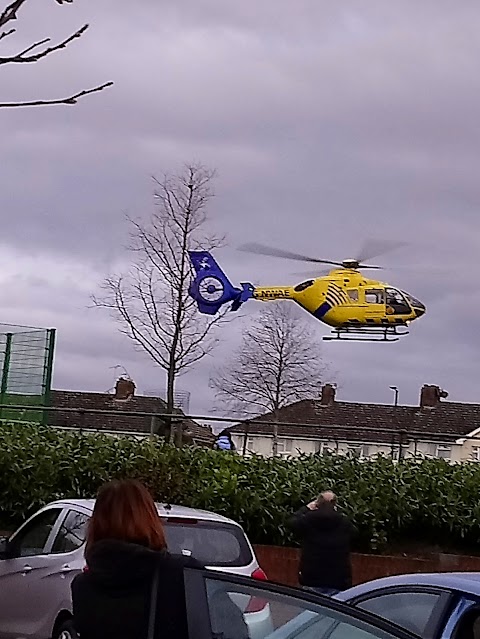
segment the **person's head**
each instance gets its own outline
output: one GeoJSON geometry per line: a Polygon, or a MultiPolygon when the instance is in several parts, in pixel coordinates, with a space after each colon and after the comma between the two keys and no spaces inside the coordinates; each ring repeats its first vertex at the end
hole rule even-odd
{"type": "Polygon", "coordinates": [[[228,429],[224,429],[219,433],[218,437],[227,437],[230,441],[231,437],[231,434],[229,430],[228,429]]]}
{"type": "Polygon", "coordinates": [[[319,494],[317,498],[317,508],[324,509],[336,510],[337,506],[337,497],[333,491],[328,490],[319,494]]]}
{"type": "Polygon", "coordinates": [[[115,480],[104,485],[99,490],[92,516],[89,522],[87,534],[86,555],[94,543],[105,539],[117,540],[139,544],[155,550],[161,550],[167,547],[163,526],[152,497],[146,487],[136,480],[115,480]]]}

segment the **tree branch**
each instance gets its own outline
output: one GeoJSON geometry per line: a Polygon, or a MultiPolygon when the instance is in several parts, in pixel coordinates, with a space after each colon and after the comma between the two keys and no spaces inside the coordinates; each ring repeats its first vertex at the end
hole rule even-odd
{"type": "MultiPolygon", "coordinates": [[[[0,27],[4,26],[7,22],[17,19],[17,13],[19,9],[24,5],[27,0],[14,0],[11,4],[6,7],[0,15],[0,27]]],[[[74,1],[72,0],[56,0],[57,4],[71,3],[74,1]]]]}
{"type": "Polygon", "coordinates": [[[52,105],[75,105],[80,98],[98,92],[102,91],[108,87],[113,86],[114,82],[108,82],[88,90],[83,90],[67,98],[47,100],[40,100],[20,102],[0,103],[0,108],[25,107],[52,105]]]}
{"type": "Polygon", "coordinates": [[[56,45],[45,49],[35,54],[28,56],[26,54],[50,41],[50,37],[34,43],[16,55],[5,57],[0,57],[0,65],[12,63],[31,63],[38,62],[39,60],[56,51],[66,48],[72,41],[81,37],[90,26],[86,24],[63,41],[56,45]]]}
{"type": "MultiPolygon", "coordinates": [[[[42,50],[35,53],[31,52],[51,41],[49,37],[35,42],[18,53],[12,55],[0,57],[0,66],[12,63],[35,63],[54,52],[64,49],[73,41],[81,37],[86,31],[89,25],[85,24],[78,30],[56,45],[48,46],[42,50]]],[[[56,105],[75,105],[80,98],[103,90],[108,87],[112,86],[114,82],[108,82],[90,89],[80,91],[70,96],[64,98],[44,100],[34,100],[0,103],[0,108],[11,108],[56,105]]],[[[0,14],[0,29],[10,22],[17,19],[17,14],[20,9],[28,0],[13,0],[0,14]]],[[[14,33],[16,29],[12,28],[0,32],[0,42],[14,33]]],[[[73,0],[56,0],[57,4],[73,3],[73,0]]]]}
{"type": "Polygon", "coordinates": [[[9,5],[8,5],[0,15],[0,28],[7,23],[12,20],[16,20],[17,18],[16,13],[27,0],[16,0],[9,5]]]}
{"type": "Polygon", "coordinates": [[[0,41],[3,39],[16,32],[17,31],[13,28],[9,30],[1,33],[0,36],[0,41]]]}
{"type": "Polygon", "coordinates": [[[174,386],[177,376],[210,353],[218,341],[212,333],[216,326],[222,322],[228,309],[224,309],[214,317],[206,317],[199,314],[195,302],[187,293],[193,271],[187,252],[198,245],[207,250],[211,248],[202,227],[207,222],[206,204],[213,195],[208,185],[214,175],[201,166],[190,165],[182,173],[170,177],[165,175],[161,181],[155,180],[157,189],[154,195],[157,206],[148,221],[127,219],[131,226],[129,250],[133,253],[133,263],[126,277],[107,278],[102,288],[108,293],[103,299],[94,300],[95,305],[109,308],[120,325],[120,332],[126,335],[162,368],[167,372],[167,411],[172,408],[174,386]]]}
{"type": "Polygon", "coordinates": [[[273,411],[295,401],[318,396],[326,368],[322,362],[322,353],[320,344],[314,332],[297,316],[294,308],[284,303],[277,303],[262,310],[253,322],[243,332],[242,345],[231,357],[227,365],[216,370],[210,381],[210,387],[215,390],[216,398],[229,408],[241,409],[250,414],[260,411],[273,411]]]}

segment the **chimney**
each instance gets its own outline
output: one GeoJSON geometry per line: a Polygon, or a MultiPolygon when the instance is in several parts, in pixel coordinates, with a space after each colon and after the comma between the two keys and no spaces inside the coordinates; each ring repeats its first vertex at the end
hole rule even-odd
{"type": "Polygon", "coordinates": [[[335,402],[335,397],[336,391],[335,387],[331,384],[326,384],[322,387],[321,394],[321,398],[320,402],[321,406],[332,406],[335,402]]]}
{"type": "Polygon", "coordinates": [[[444,399],[448,397],[448,392],[439,388],[438,386],[434,385],[424,385],[421,390],[420,399],[420,408],[432,409],[439,405],[442,398],[444,399]]]}
{"type": "Polygon", "coordinates": [[[115,388],[115,400],[127,400],[134,396],[135,388],[136,388],[135,384],[132,380],[122,377],[117,380],[115,388]]]}

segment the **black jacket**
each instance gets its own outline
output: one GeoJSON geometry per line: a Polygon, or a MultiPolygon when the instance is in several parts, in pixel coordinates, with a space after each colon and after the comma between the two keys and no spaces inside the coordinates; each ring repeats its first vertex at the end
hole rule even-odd
{"type": "Polygon", "coordinates": [[[356,533],[356,529],[346,516],[339,512],[328,507],[315,510],[311,510],[304,506],[294,514],[291,520],[291,525],[301,539],[302,545],[299,580],[301,585],[315,587],[322,587],[343,590],[352,586],[351,560],[350,556],[352,539],[356,533]]]}
{"type": "Polygon", "coordinates": [[[72,583],[72,597],[75,628],[82,639],[146,639],[147,633],[152,581],[155,567],[160,567],[155,633],[155,637],[166,639],[188,639],[183,570],[185,566],[203,568],[201,564],[192,558],[171,555],[164,551],[158,552],[139,545],[112,540],[105,540],[96,543],[90,551],[88,571],[75,577],[72,583]]]}

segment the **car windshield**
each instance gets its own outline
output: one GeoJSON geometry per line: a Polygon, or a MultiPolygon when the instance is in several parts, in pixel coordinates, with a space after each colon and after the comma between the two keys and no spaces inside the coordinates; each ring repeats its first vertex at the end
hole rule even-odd
{"type": "Polygon", "coordinates": [[[249,545],[241,528],[237,526],[223,522],[168,518],[163,522],[167,539],[168,550],[174,554],[181,554],[193,557],[208,567],[239,567],[249,565],[253,560],[252,554],[249,545]]]}

